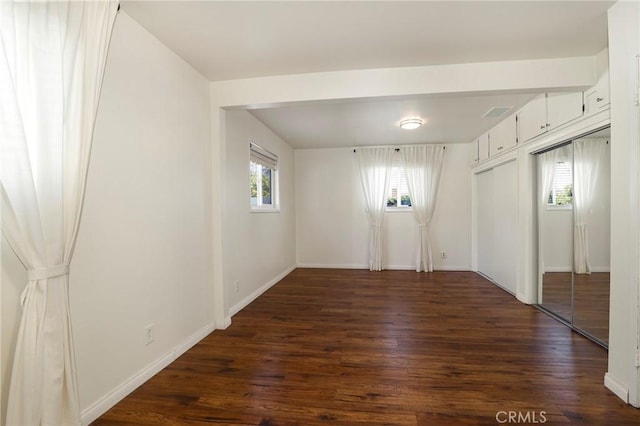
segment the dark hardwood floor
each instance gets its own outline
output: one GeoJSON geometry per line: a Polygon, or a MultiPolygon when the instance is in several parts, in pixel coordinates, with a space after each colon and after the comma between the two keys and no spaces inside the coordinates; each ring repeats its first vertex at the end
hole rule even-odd
{"type": "Polygon", "coordinates": [[[382,271],[298,269],[234,317],[228,330],[217,330],[97,420],[93,425],[196,425],[213,424],[236,425],[486,425],[507,424],[510,413],[520,423],[599,425],[640,425],[640,411],[625,404],[602,385],[607,366],[607,351],[533,307],[527,306],[476,274],[468,272],[417,273],[410,271],[382,271]]]}

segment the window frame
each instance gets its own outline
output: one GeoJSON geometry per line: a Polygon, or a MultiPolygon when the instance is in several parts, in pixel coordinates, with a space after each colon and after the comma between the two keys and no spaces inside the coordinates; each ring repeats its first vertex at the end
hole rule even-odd
{"type": "MultiPolygon", "coordinates": [[[[402,175],[395,179],[397,180],[404,179],[404,186],[407,190],[406,195],[410,197],[408,186],[406,182],[406,175],[404,171],[404,165],[402,162],[399,151],[395,150],[393,154],[389,180],[389,186],[387,189],[387,200],[392,197],[393,187],[392,183],[394,180],[394,172],[402,175]]],[[[401,197],[406,193],[398,191],[397,204],[394,206],[385,205],[386,212],[413,212],[413,205],[401,205],[401,197]]],[[[402,185],[398,185],[398,189],[402,189],[402,185]]]]}
{"type": "Polygon", "coordinates": [[[547,210],[573,210],[573,168],[570,159],[562,159],[557,161],[554,170],[554,174],[552,187],[549,195],[553,202],[551,203],[547,202],[546,207],[547,210]],[[572,189],[571,202],[563,204],[557,204],[555,200],[557,199],[556,177],[558,165],[563,163],[569,164],[569,170],[571,177],[571,185],[572,189]]]}
{"type": "Polygon", "coordinates": [[[250,212],[255,213],[273,213],[280,212],[279,187],[279,159],[277,155],[250,140],[249,147],[249,202],[250,212]],[[262,184],[263,171],[265,168],[271,171],[271,204],[262,204],[263,200],[263,196],[256,196],[256,205],[253,204],[251,195],[252,183],[252,166],[254,163],[257,168],[256,176],[257,184],[257,195],[262,193],[262,184]]]}

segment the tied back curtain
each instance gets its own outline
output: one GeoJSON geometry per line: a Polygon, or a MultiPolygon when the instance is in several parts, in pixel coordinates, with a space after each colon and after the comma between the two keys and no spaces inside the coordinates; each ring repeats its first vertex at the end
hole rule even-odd
{"type": "Polygon", "coordinates": [[[382,256],[384,247],[382,230],[387,202],[387,190],[390,178],[393,148],[384,147],[374,148],[360,148],[355,151],[355,157],[365,201],[365,207],[370,229],[369,234],[369,266],[371,271],[381,271],[383,266],[382,256]]]}
{"type": "Polygon", "coordinates": [[[598,180],[600,164],[606,148],[607,139],[582,139],[574,141],[574,193],[573,197],[575,226],[574,233],[574,273],[579,274],[591,274],[591,268],[589,256],[588,233],[588,222],[594,200],[596,185],[598,180]]]}
{"type": "Polygon", "coordinates": [[[440,145],[404,146],[400,151],[404,167],[407,184],[417,226],[416,251],[416,271],[433,272],[433,259],[430,241],[429,225],[435,209],[444,152],[444,148],[440,145]]]}
{"type": "Polygon", "coordinates": [[[28,282],[21,298],[22,313],[13,362],[6,423],[10,425],[80,425],[79,406],[68,297],[68,274],[82,209],[92,136],[107,52],[118,4],[111,1],[70,1],[12,2],[2,1],[0,5],[0,194],[2,198],[2,233],[28,272],[28,282]]]}

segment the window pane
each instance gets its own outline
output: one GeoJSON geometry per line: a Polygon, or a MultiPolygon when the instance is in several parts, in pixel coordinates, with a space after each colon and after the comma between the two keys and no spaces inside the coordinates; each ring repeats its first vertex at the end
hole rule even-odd
{"type": "MultiPolygon", "coordinates": [[[[258,161],[254,160],[253,152],[249,161],[250,183],[250,205],[257,210],[270,209],[275,209],[277,206],[277,193],[276,195],[278,174],[276,165],[272,166],[266,165],[266,161],[258,161]]],[[[273,160],[277,162],[277,157],[273,160]]]]}
{"type": "Polygon", "coordinates": [[[564,205],[571,205],[573,200],[573,187],[571,163],[566,161],[558,161],[555,166],[554,175],[553,187],[549,197],[549,204],[561,206],[564,205]]]}
{"type": "Polygon", "coordinates": [[[250,162],[250,194],[251,206],[257,206],[258,180],[258,167],[260,166],[253,162],[250,162]]]}
{"type": "Polygon", "coordinates": [[[404,169],[400,162],[399,156],[397,153],[391,168],[390,186],[387,201],[387,207],[410,207],[412,204],[409,195],[404,169]]]}
{"type": "Polygon", "coordinates": [[[272,205],[272,170],[268,168],[262,166],[262,205],[272,205]]]}

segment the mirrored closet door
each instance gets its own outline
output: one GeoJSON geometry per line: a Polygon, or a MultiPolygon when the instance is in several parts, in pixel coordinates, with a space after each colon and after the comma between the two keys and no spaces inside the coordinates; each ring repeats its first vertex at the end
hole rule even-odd
{"type": "Polygon", "coordinates": [[[538,303],[540,307],[578,331],[606,346],[608,339],[610,249],[610,173],[609,127],[596,132],[584,135],[537,154],[537,193],[539,249],[538,258],[539,280],[538,303]]]}

